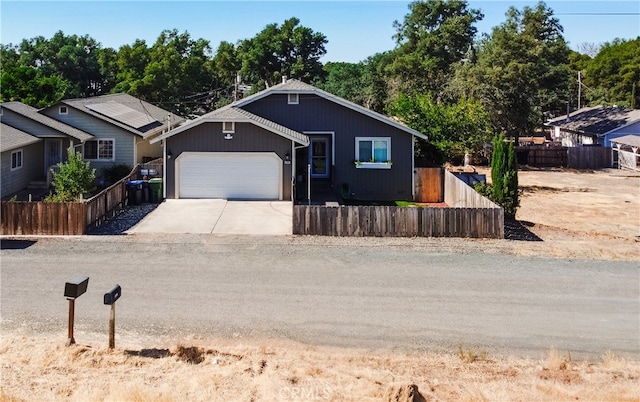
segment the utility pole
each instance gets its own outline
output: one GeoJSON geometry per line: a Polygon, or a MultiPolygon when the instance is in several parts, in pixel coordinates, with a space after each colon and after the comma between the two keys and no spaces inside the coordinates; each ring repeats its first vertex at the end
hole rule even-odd
{"type": "Polygon", "coordinates": [[[577,106],[579,110],[581,107],[581,88],[582,84],[581,79],[581,73],[582,72],[578,71],[578,97],[577,106]]]}

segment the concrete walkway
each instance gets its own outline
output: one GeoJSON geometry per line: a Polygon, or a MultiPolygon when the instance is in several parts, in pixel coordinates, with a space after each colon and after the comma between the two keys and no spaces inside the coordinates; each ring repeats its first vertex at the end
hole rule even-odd
{"type": "Polygon", "coordinates": [[[204,200],[188,199],[167,199],[141,221],[127,232],[128,234],[139,233],[202,233],[225,234],[268,235],[292,235],[292,203],[288,201],[229,201],[222,199],[208,199],[204,200]]]}

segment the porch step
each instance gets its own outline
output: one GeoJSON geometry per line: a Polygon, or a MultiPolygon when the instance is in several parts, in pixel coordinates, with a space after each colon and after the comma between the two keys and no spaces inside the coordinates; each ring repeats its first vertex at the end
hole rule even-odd
{"type": "Polygon", "coordinates": [[[31,181],[27,187],[27,189],[47,189],[48,187],[47,182],[45,181],[31,181]]]}

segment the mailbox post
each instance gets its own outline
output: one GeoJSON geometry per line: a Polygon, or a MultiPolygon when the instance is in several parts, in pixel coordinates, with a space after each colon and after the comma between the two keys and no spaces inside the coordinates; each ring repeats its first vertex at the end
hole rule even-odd
{"type": "Polygon", "coordinates": [[[110,312],[109,331],[109,349],[115,349],[115,302],[120,298],[121,294],[121,286],[117,285],[107,293],[104,294],[104,304],[111,306],[110,312]]]}
{"type": "Polygon", "coordinates": [[[68,334],[68,339],[66,345],[75,344],[74,333],[75,299],[86,292],[88,285],[89,277],[77,276],[65,283],[64,295],[69,302],[69,311],[68,334]]]}

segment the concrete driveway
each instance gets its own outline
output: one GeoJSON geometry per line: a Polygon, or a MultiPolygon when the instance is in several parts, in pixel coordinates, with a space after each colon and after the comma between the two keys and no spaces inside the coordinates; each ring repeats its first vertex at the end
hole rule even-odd
{"type": "Polygon", "coordinates": [[[268,235],[292,235],[292,202],[286,201],[230,201],[222,199],[208,199],[204,200],[186,199],[167,199],[135,226],[129,230],[127,234],[140,233],[202,233],[225,234],[268,235]]]}

